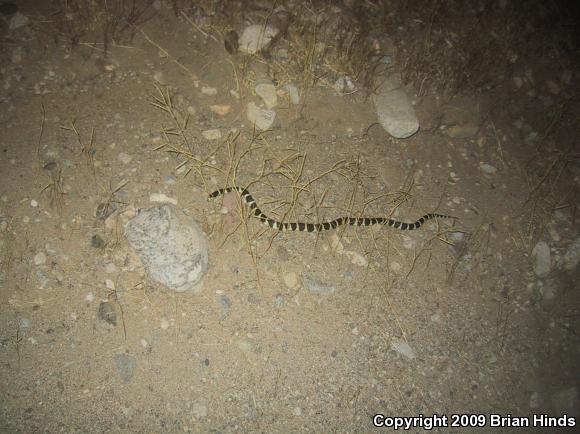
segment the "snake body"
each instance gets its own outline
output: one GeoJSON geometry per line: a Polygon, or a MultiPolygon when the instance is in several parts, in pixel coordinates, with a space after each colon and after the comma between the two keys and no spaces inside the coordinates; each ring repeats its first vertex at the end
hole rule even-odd
{"type": "Polygon", "coordinates": [[[260,209],[249,191],[245,188],[232,186],[214,191],[209,196],[210,199],[235,191],[240,195],[243,201],[249,208],[252,215],[257,218],[264,224],[275,230],[284,231],[320,232],[336,228],[343,225],[360,226],[382,225],[391,227],[402,230],[414,230],[420,228],[426,221],[437,218],[446,219],[452,219],[455,217],[433,213],[426,214],[413,223],[402,222],[389,218],[381,217],[377,218],[363,217],[358,218],[352,217],[340,217],[331,221],[319,223],[280,222],[269,217],[260,209]]]}

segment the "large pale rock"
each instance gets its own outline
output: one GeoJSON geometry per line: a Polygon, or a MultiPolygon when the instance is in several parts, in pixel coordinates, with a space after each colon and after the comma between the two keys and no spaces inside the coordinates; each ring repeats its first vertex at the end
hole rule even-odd
{"type": "Polygon", "coordinates": [[[166,204],[143,211],[127,223],[125,230],[125,234],[129,242],[140,258],[152,279],[177,292],[190,291],[196,293],[201,290],[202,280],[208,269],[208,246],[206,237],[196,221],[170,205],[166,204]]]}
{"type": "Polygon", "coordinates": [[[259,24],[249,26],[244,30],[239,40],[239,51],[249,54],[254,54],[268,46],[272,40],[280,31],[274,27],[259,24]]]}
{"type": "Polygon", "coordinates": [[[373,98],[379,122],[388,133],[396,138],[407,138],[416,133],[419,129],[419,122],[410,100],[401,84],[399,79],[395,76],[384,77],[382,82],[373,98]]]}

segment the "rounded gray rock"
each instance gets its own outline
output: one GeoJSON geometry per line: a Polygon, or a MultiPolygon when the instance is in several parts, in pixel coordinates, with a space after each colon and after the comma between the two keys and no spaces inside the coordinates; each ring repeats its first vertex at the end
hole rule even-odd
{"type": "Polygon", "coordinates": [[[208,244],[205,235],[196,221],[171,205],[166,204],[143,211],[127,223],[125,230],[125,234],[129,243],[139,256],[152,279],[177,292],[190,291],[197,294],[201,289],[202,281],[208,269],[208,244]]]}

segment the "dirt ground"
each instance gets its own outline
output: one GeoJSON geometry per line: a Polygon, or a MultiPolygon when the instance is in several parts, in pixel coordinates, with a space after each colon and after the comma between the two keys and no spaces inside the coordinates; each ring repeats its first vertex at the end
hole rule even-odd
{"type": "MultiPolygon", "coordinates": [[[[577,421],[580,347],[578,188],[579,68],[557,45],[530,58],[529,51],[500,63],[484,35],[469,41],[486,60],[471,69],[438,59],[448,69],[424,68],[435,59],[414,52],[416,32],[428,30],[431,8],[413,20],[413,10],[401,6],[399,26],[388,30],[392,48],[373,31],[366,38],[391,53],[417,111],[422,130],[407,140],[392,139],[377,122],[372,100],[373,70],[354,56],[340,64],[338,55],[366,45],[336,46],[334,54],[324,51],[331,16],[354,17],[353,2],[282,2],[294,15],[287,32],[266,51],[253,55],[226,51],[223,36],[276,16],[269,3],[231,2],[249,11],[243,18],[216,7],[205,17],[189,2],[154,2],[124,41],[109,33],[106,50],[98,33],[74,33],[74,25],[84,25],[78,10],[67,11],[61,3],[24,1],[17,4],[30,23],[14,30],[2,26],[0,143],[0,431],[9,432],[373,432],[373,416],[422,416],[483,415],[483,419],[461,419],[460,424],[483,423],[480,428],[442,426],[435,432],[572,432],[577,428],[523,427],[491,426],[491,414],[527,418],[542,414],[577,421]],[[174,293],[151,279],[124,237],[124,224],[140,210],[158,205],[157,201],[171,202],[200,223],[210,242],[210,266],[200,294],[174,293]],[[208,202],[210,192],[235,183],[248,188],[265,213],[285,221],[318,222],[342,216],[388,216],[408,222],[433,211],[457,218],[430,221],[411,233],[385,227],[343,227],[325,233],[276,232],[249,215],[235,192],[208,202]],[[274,124],[268,131],[257,131],[246,117],[247,103],[262,104],[254,85],[267,77],[279,91],[274,124]],[[321,16],[315,41],[300,25],[321,16]],[[300,104],[293,104],[284,87],[291,82],[300,90],[300,104]],[[353,90],[334,86],[339,77],[353,77],[353,90]]],[[[442,39],[441,49],[451,49],[455,30],[442,39]]],[[[501,8],[501,2],[482,2],[486,7],[501,8]]]]}

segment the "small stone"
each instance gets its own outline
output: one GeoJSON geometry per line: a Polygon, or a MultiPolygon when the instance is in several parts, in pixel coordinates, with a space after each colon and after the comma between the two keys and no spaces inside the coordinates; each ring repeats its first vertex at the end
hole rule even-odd
{"type": "Polygon", "coordinates": [[[91,292],[85,296],[85,301],[88,303],[92,303],[94,301],[95,297],[93,293],[91,292]]]}
{"type": "Polygon", "coordinates": [[[212,87],[202,86],[201,92],[203,95],[210,96],[214,96],[218,94],[218,92],[217,88],[212,87]]]}
{"type": "Polygon", "coordinates": [[[211,130],[206,130],[202,132],[202,136],[207,140],[217,140],[221,138],[222,136],[221,130],[217,129],[209,129],[211,130]]]}
{"type": "Polygon", "coordinates": [[[46,255],[42,252],[40,252],[35,255],[33,260],[35,265],[42,265],[46,263],[47,259],[46,255]]]}
{"type": "Polygon", "coordinates": [[[169,203],[174,205],[178,205],[178,200],[174,198],[169,197],[163,193],[151,193],[149,197],[150,202],[155,203],[169,203]]]}
{"type": "Polygon", "coordinates": [[[160,322],[160,325],[161,329],[166,330],[170,327],[170,323],[168,319],[164,317],[163,317],[160,322]]]}
{"type": "Polygon", "coordinates": [[[36,200],[32,199],[30,203],[31,207],[38,207],[38,202],[36,200]]]}
{"type": "Polygon", "coordinates": [[[276,116],[276,112],[272,110],[267,110],[259,108],[254,102],[250,102],[247,106],[247,119],[255,125],[258,129],[263,131],[269,129],[273,124],[276,116]]]}
{"type": "Polygon", "coordinates": [[[229,113],[231,109],[231,105],[211,105],[210,108],[211,111],[221,116],[225,116],[229,113]]]}
{"type": "Polygon", "coordinates": [[[391,343],[391,348],[400,354],[407,358],[411,360],[415,358],[417,356],[416,355],[414,351],[406,342],[402,341],[395,341],[391,343]]]}
{"type": "Polygon", "coordinates": [[[291,104],[298,105],[300,102],[300,98],[299,91],[296,85],[289,83],[290,84],[286,84],[285,89],[288,93],[290,100],[291,104]]]}
{"type": "Polygon", "coordinates": [[[302,415],[302,411],[300,407],[294,407],[293,411],[292,409],[292,414],[297,417],[302,415]]]}
{"type": "Polygon", "coordinates": [[[116,354],[114,358],[116,364],[117,370],[123,382],[130,383],[133,377],[136,366],[136,362],[135,358],[125,354],[116,354]]]}
{"type": "Polygon", "coordinates": [[[100,303],[98,310],[98,318],[115,327],[117,323],[117,318],[114,306],[111,302],[105,301],[100,303]]]}
{"type": "Polygon", "coordinates": [[[91,246],[95,248],[102,248],[104,245],[104,240],[98,235],[96,234],[91,237],[91,246]]]}
{"type": "Polygon", "coordinates": [[[275,86],[271,81],[267,80],[263,80],[258,82],[255,87],[255,91],[258,96],[263,100],[265,104],[268,109],[272,109],[278,105],[278,100],[275,86]]]}
{"type": "Polygon", "coordinates": [[[497,172],[497,168],[487,163],[480,163],[479,167],[481,171],[482,171],[487,174],[494,174],[497,172]]]}
{"type": "Polygon", "coordinates": [[[9,22],[9,28],[10,30],[14,30],[24,26],[28,25],[30,21],[28,17],[19,12],[16,12],[11,18],[9,22]]]}
{"type": "Polygon", "coordinates": [[[105,266],[105,272],[108,274],[112,274],[117,272],[117,268],[114,263],[107,263],[105,266]]]}
{"type": "Polygon", "coordinates": [[[110,279],[105,279],[105,285],[107,289],[111,290],[115,290],[115,286],[114,282],[110,279]]]}
{"type": "Polygon", "coordinates": [[[305,276],[303,280],[304,285],[311,293],[316,294],[331,294],[335,292],[336,288],[332,285],[322,282],[315,278],[305,276]]]}
{"type": "Polygon", "coordinates": [[[539,277],[543,277],[547,275],[550,271],[551,267],[551,254],[550,249],[547,243],[543,241],[539,241],[533,249],[532,254],[535,258],[535,264],[534,268],[535,274],[539,277]]]}
{"type": "Polygon", "coordinates": [[[298,276],[295,272],[291,272],[284,275],[284,282],[287,287],[291,289],[296,288],[298,284],[298,276]]]}
{"type": "Polygon", "coordinates": [[[144,349],[145,347],[145,349],[149,347],[149,343],[146,339],[142,338],[140,340],[140,344],[144,349]]]}

